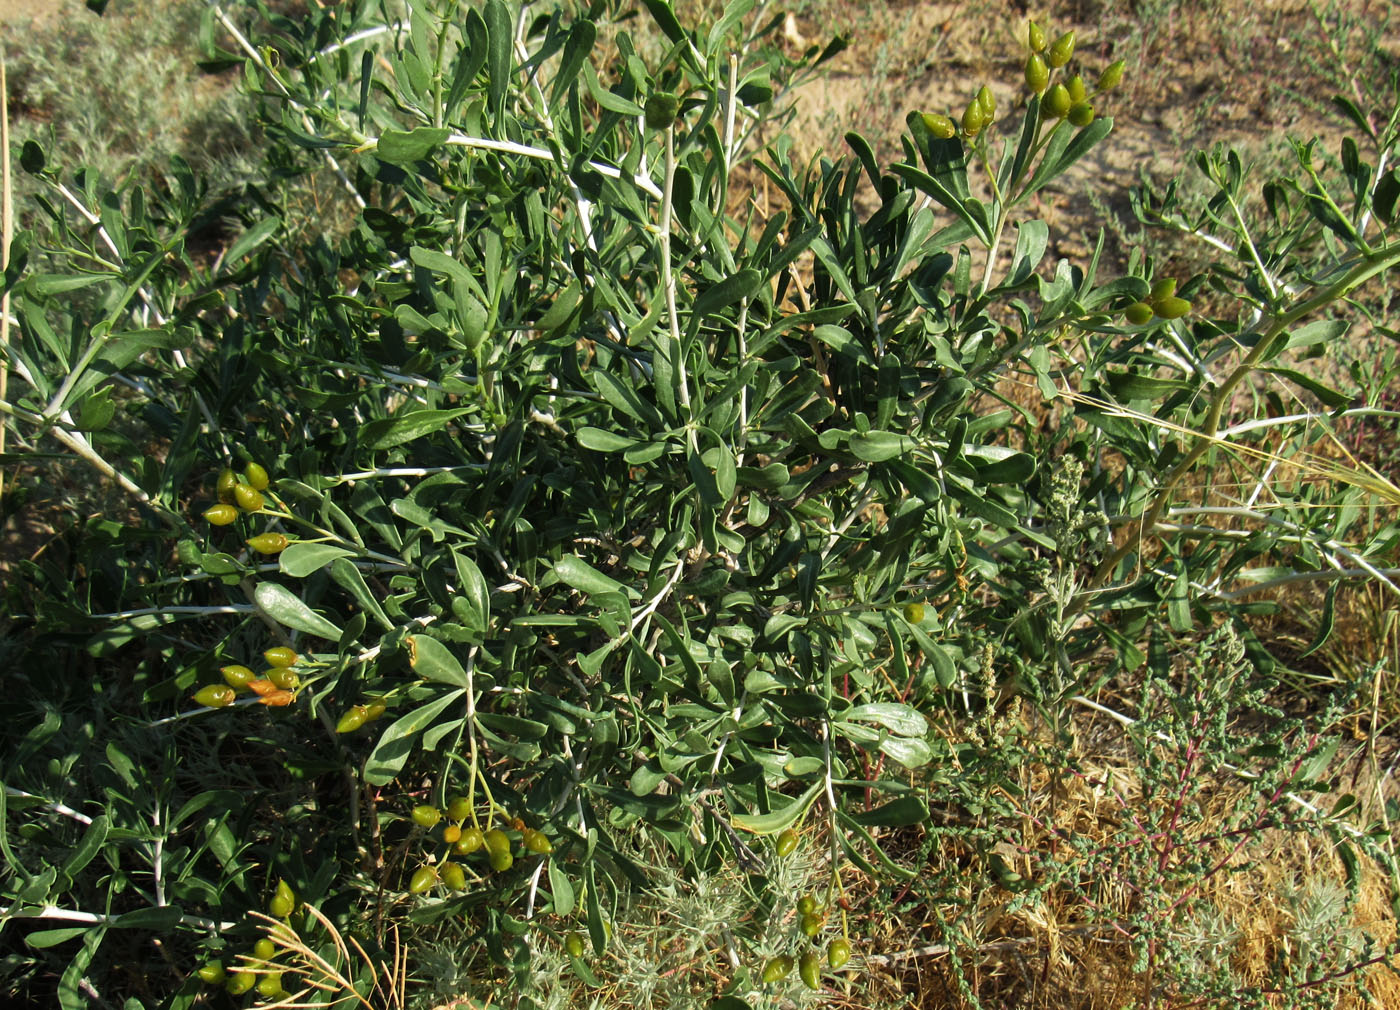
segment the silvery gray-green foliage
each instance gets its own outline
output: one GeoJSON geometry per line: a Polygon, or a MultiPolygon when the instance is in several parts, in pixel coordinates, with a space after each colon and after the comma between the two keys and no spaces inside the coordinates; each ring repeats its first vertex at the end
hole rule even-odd
{"type": "MultiPolygon", "coordinates": [[[[1348,295],[1395,265],[1393,125],[1371,135],[1373,165],[1347,147],[1347,196],[1309,169],[1276,189],[1267,233],[1225,213],[1247,176],[1228,153],[1202,161],[1221,189],[1208,221],[1238,237],[1237,256],[1177,292],[1242,296],[1248,312],[1122,323],[1124,308],[1157,298],[1149,261],[1106,281],[1098,261],[1045,263],[1050,230],[1027,203],[1111,132],[1103,115],[1082,127],[1042,114],[1039,96],[978,131],[939,139],[912,113],[902,159],[885,169],[855,133],[850,161],[798,160],[786,135],[761,152],[750,141],[791,82],[840,49],[840,41],[791,61],[759,45],[776,23],[739,0],[712,26],[685,28],[665,0],[642,4],[669,48],[648,66],[625,30],[597,45],[609,1],[553,9],[423,0],[394,8],[358,1],[288,20],[261,7],[208,9],[209,60],[240,63],[271,140],[266,181],[238,209],[247,227],[211,267],[192,258],[184,241],[207,208],[198,179],[177,162],[163,186],[105,191],[92,175],[19,242],[5,281],[17,323],[6,417],[23,448],[51,447],[92,464],[136,502],[132,522],[96,521],[78,546],[84,576],[31,562],[10,597],[40,642],[81,644],[104,665],[146,650],[139,674],[96,700],[55,700],[34,680],[25,698],[50,714],[5,759],[25,845],[5,853],[7,915],[78,922],[53,944],[83,938],[59,989],[66,1007],[112,931],[170,929],[207,954],[246,950],[242,912],[263,905],[279,879],[381,953],[389,917],[429,944],[474,941],[525,985],[539,950],[576,926],[604,957],[612,909],[665,876],[749,870],[763,916],[777,916],[793,896],[771,890],[772,835],[798,827],[829,861],[827,902],[837,899],[843,864],[906,881],[919,871],[887,841],[896,829],[928,825],[927,786],[959,759],[930,719],[983,718],[998,680],[1053,715],[1086,685],[1143,663],[1147,623],[1183,637],[1214,622],[1245,623],[1238,582],[1378,573],[1394,531],[1357,522],[1364,486],[1274,481],[1285,508],[1175,504],[1183,479],[1233,465],[1229,441],[1327,424],[1320,408],[1280,419],[1261,389],[1247,418],[1224,425],[1244,382],[1268,374],[1343,414],[1349,399],[1284,363],[1287,349],[1335,340],[1348,295]],[[482,827],[518,819],[553,842],[497,873],[467,854],[468,889],[408,896],[413,871],[451,855],[439,832],[413,827],[408,811],[463,796],[482,827]],[[292,705],[191,709],[192,691],[280,643],[302,654],[292,705]],[[329,171],[356,210],[348,234],[296,244],[287,178],[329,171]],[[272,472],[265,507],[219,528],[202,521],[221,468],[251,460],[272,472]],[[782,204],[764,215],[736,194],[735,169],[752,161],[782,204]],[[1007,378],[1032,383],[1048,405],[1039,417],[1002,393],[1007,378]],[[270,530],[293,540],[275,557],[248,552],[245,539],[270,530]],[[1317,258],[1290,266],[1289,250],[1319,234],[1317,258]],[[1220,507],[1235,527],[1183,520],[1220,507]],[[65,810],[103,809],[79,830],[65,810]],[[1054,480],[1070,458],[1084,479],[1054,480]]],[[[763,959],[799,949],[799,936],[738,929],[728,938],[730,1007],[758,997],[763,959]]],[[[22,164],[57,190],[65,176],[31,143],[22,164]]]]}

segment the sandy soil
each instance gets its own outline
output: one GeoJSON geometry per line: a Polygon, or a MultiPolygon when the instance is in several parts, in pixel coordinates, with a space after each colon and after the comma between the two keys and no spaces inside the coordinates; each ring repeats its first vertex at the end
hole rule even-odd
{"type": "Polygon", "coordinates": [[[22,38],[10,37],[13,27],[55,15],[65,7],[72,9],[73,13],[87,13],[80,0],[0,0],[0,23],[7,26],[2,43],[8,46],[24,44],[22,38]]]}

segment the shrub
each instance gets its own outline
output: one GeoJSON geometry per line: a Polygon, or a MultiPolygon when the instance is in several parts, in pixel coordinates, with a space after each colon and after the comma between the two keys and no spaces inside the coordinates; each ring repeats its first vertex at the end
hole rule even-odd
{"type": "MultiPolygon", "coordinates": [[[[75,924],[26,935],[30,948],[63,952],[59,1002],[77,1007],[96,976],[124,995],[188,1001],[207,978],[273,997],[317,984],[394,1003],[406,972],[476,992],[503,978],[522,1007],[544,998],[552,965],[597,988],[637,959],[615,926],[639,903],[744,878],[693,931],[666,1000],[736,1007],[807,997],[811,970],[784,972],[815,941],[855,947],[849,969],[829,959],[817,984],[856,984],[870,951],[848,888],[857,875],[908,882],[937,836],[931,798],[989,818],[959,834],[988,868],[1015,811],[987,800],[1016,776],[1014,746],[966,750],[951,727],[997,721],[998,692],[1017,696],[1062,749],[1075,699],[1147,662],[1146,644],[1231,635],[1231,671],[1273,664],[1247,622],[1259,584],[1384,574],[1394,530],[1357,512],[1400,495],[1384,477],[1309,454],[1312,433],[1358,408],[1292,363],[1289,352],[1337,342],[1356,296],[1396,265],[1394,132],[1358,115],[1335,178],[1299,143],[1297,175],[1268,183],[1266,220],[1235,213],[1248,171],[1225,149],[1197,161],[1218,192],[1200,219],[1231,251],[1206,275],[1162,278],[1144,256],[1123,277],[1101,278],[1101,261],[1043,263],[1050,229],[1030,214],[1031,199],[1111,133],[1113,93],[1060,34],[1014,109],[982,88],[962,108],[910,114],[901,159],[884,169],[857,133],[851,161],[797,160],[788,135],[757,153],[747,143],[794,79],[840,49],[730,56],[762,31],[741,1],[704,29],[686,30],[665,0],[645,0],[665,53],[649,66],[626,30],[597,47],[606,2],[541,14],[493,1],[407,4],[398,22],[368,2],[261,20],[257,32],[212,5],[204,35],[265,100],[266,178],[237,208],[246,229],[208,266],[184,242],[208,206],[196,174],[176,161],[166,186],[108,189],[81,175],[82,214],[45,202],[45,220],[17,238],[5,282],[16,323],[9,364],[20,386],[1,407],[20,446],[84,461],[127,495],[126,508],[88,520],[66,556],[19,563],[7,593],[26,648],[65,652],[69,678],[29,674],[15,690],[31,728],[6,753],[7,916],[75,924]],[[292,197],[299,174],[332,171],[356,209],[348,231],[306,242],[292,197]],[[122,935],[158,932],[171,959],[165,978],[120,979],[122,935]],[[735,185],[750,157],[782,204],[762,213],[735,185]],[[963,757],[985,775],[986,797],[946,792],[963,757]],[[249,950],[263,908],[270,948],[249,950]]],[[[1152,959],[1170,916],[1128,919],[1144,931],[1145,1004],[1193,989],[1152,959]]],[[[1213,764],[1258,765],[1221,731],[1209,737],[1213,764]]],[[[21,164],[54,187],[63,175],[31,141],[21,164]]],[[[946,932],[956,967],[977,939],[957,921],[946,932]]],[[[1189,893],[1194,866],[1173,864],[1162,895],[1189,893]]],[[[1179,213],[1170,192],[1140,203],[1149,218],[1179,213]]]]}

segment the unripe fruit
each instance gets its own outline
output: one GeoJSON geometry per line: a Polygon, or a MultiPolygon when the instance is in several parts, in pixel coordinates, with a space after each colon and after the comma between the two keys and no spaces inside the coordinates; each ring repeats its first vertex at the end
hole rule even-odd
{"type": "Polygon", "coordinates": [[[1063,119],[1069,112],[1071,104],[1068,92],[1063,84],[1056,84],[1045,94],[1040,107],[1040,114],[1042,119],[1063,119]]]}
{"type": "Polygon", "coordinates": [[[655,92],[648,97],[644,107],[644,117],[646,125],[650,128],[656,130],[666,129],[673,125],[678,115],[680,102],[676,95],[666,92],[655,92]]]}
{"type": "Polygon", "coordinates": [[[375,700],[370,702],[365,706],[366,712],[365,722],[373,722],[383,715],[387,707],[383,701],[375,700]]]}
{"type": "Polygon", "coordinates": [[[366,720],[366,712],[364,706],[354,706],[343,714],[337,724],[336,731],[341,734],[355,731],[362,727],[366,720]]]}
{"type": "Polygon", "coordinates": [[[279,879],[276,891],[269,901],[268,910],[273,917],[279,919],[285,919],[294,911],[296,902],[295,893],[286,881],[279,879]]]}
{"type": "Polygon", "coordinates": [[[807,951],[802,954],[799,960],[799,974],[804,984],[810,989],[815,991],[820,989],[820,959],[817,953],[813,951],[807,951]]]}
{"type": "Polygon", "coordinates": [[[282,992],[282,972],[273,972],[262,976],[259,980],[256,987],[259,994],[266,998],[273,998],[282,992]]]}
{"type": "Polygon", "coordinates": [[[300,657],[289,647],[278,646],[265,650],[263,656],[270,666],[277,667],[290,667],[295,665],[300,657]]]}
{"type": "Polygon", "coordinates": [[[285,707],[290,705],[294,701],[295,697],[294,693],[290,690],[282,689],[276,689],[261,697],[259,703],[271,707],[285,707]]]}
{"type": "Polygon", "coordinates": [[[261,511],[264,507],[265,501],[263,495],[248,484],[239,482],[235,485],[234,490],[235,500],[239,508],[249,512],[261,511]]]}
{"type": "Polygon", "coordinates": [[[456,843],[461,838],[462,829],[457,824],[450,824],[443,828],[442,836],[445,843],[450,844],[456,843]]]}
{"type": "Polygon", "coordinates": [[[968,137],[975,137],[981,130],[984,124],[984,118],[980,104],[974,96],[965,109],[961,119],[963,131],[968,137]]]}
{"type": "Polygon", "coordinates": [[[1032,51],[1037,53],[1045,49],[1047,42],[1044,30],[1034,22],[1032,21],[1028,23],[1028,41],[1029,47],[1032,51]]]}
{"type": "Polygon", "coordinates": [[[438,873],[432,866],[422,866],[415,871],[410,880],[409,891],[413,894],[423,894],[434,886],[438,881],[438,873]]]}
{"type": "Polygon", "coordinates": [[[225,467],[220,473],[216,481],[216,491],[219,501],[225,504],[235,504],[234,489],[239,480],[233,470],[225,467]]]}
{"type": "Polygon", "coordinates": [[[267,555],[276,555],[285,549],[289,544],[288,538],[284,534],[268,532],[251,537],[245,542],[256,552],[267,555]]]}
{"type": "Polygon", "coordinates": [[[494,871],[501,872],[508,870],[513,864],[513,854],[508,850],[501,852],[489,852],[488,857],[489,863],[494,871]]]}
{"type": "Polygon", "coordinates": [[[1181,298],[1172,296],[1153,303],[1156,314],[1164,319],[1176,319],[1184,316],[1191,311],[1191,303],[1181,298]]]}
{"type": "Polygon", "coordinates": [[[227,685],[238,691],[247,690],[250,682],[256,679],[256,675],[252,670],[245,666],[235,664],[221,668],[221,673],[227,685]]]}
{"type": "Polygon", "coordinates": [[[295,690],[299,684],[299,675],[292,669],[280,667],[275,667],[266,671],[266,678],[272,682],[276,687],[285,690],[295,690]]]}
{"type": "Polygon", "coordinates": [[[766,984],[771,984],[780,981],[790,973],[793,967],[793,958],[788,955],[780,955],[769,960],[762,971],[762,981],[766,984]]]}
{"type": "Polygon", "coordinates": [[[482,848],[484,844],[484,837],[480,828],[474,826],[463,829],[461,836],[454,845],[454,853],[461,855],[468,855],[482,848]]]}
{"type": "Polygon", "coordinates": [[[796,849],[799,841],[797,832],[790,828],[780,833],[776,841],[776,852],[779,857],[786,857],[792,854],[796,849]]]}
{"type": "Polygon", "coordinates": [[[585,950],[583,938],[578,932],[571,932],[566,935],[564,942],[565,950],[571,957],[578,958],[583,956],[585,950]]]}
{"type": "Polygon", "coordinates": [[[460,865],[450,862],[444,862],[440,869],[441,880],[449,889],[458,891],[467,889],[465,873],[460,865]]]}
{"type": "Polygon", "coordinates": [[[1047,55],[1047,60],[1050,67],[1057,68],[1065,65],[1072,57],[1074,52],[1075,32],[1071,30],[1063,34],[1050,45],[1047,55]]]}
{"type": "Polygon", "coordinates": [[[451,799],[447,811],[449,818],[459,822],[466,820],[471,811],[470,803],[466,797],[459,796],[451,799]]]}
{"type": "Polygon", "coordinates": [[[214,960],[207,963],[198,970],[197,974],[206,984],[218,984],[225,981],[227,974],[220,960],[214,960]]]}
{"type": "Polygon", "coordinates": [[[1086,102],[1079,102],[1071,107],[1068,118],[1072,125],[1079,128],[1085,127],[1092,123],[1095,114],[1092,106],[1086,102]]]}
{"type": "Polygon", "coordinates": [[[823,920],[821,916],[814,914],[802,915],[799,925],[801,932],[806,936],[813,939],[821,930],[823,924],[823,920]]]}
{"type": "Polygon", "coordinates": [[[441,818],[441,811],[430,805],[420,805],[413,808],[411,815],[413,820],[418,826],[429,829],[435,826],[441,818]]]}
{"type": "Polygon", "coordinates": [[[268,472],[260,465],[253,462],[245,464],[244,475],[246,483],[256,490],[261,491],[267,488],[270,483],[268,472]]]}
{"type": "Polygon", "coordinates": [[[1038,52],[1032,52],[1026,59],[1024,70],[1024,78],[1027,86],[1032,92],[1040,93],[1047,87],[1049,79],[1049,70],[1043,57],[1038,52]]]}
{"type": "Polygon", "coordinates": [[[253,948],[253,953],[255,957],[261,960],[266,961],[273,959],[276,953],[276,948],[273,942],[267,938],[262,938],[257,941],[253,948]]]}
{"type": "Polygon", "coordinates": [[[551,840],[541,831],[530,829],[526,829],[523,834],[524,843],[528,851],[538,854],[551,854],[554,848],[551,840]]]}
{"type": "Polygon", "coordinates": [[[1152,284],[1148,298],[1148,302],[1156,302],[1175,295],[1178,281],[1174,278],[1162,278],[1152,284]]]}
{"type": "Polygon", "coordinates": [[[1150,321],[1154,314],[1151,306],[1144,302],[1135,302],[1125,310],[1125,317],[1130,324],[1137,325],[1142,325],[1150,321]]]}
{"type": "Polygon", "coordinates": [[[905,605],[902,612],[906,621],[911,624],[919,624],[923,622],[926,614],[926,609],[923,604],[917,603],[910,603],[905,605]]]}
{"type": "Polygon", "coordinates": [[[932,113],[924,113],[921,117],[923,124],[936,139],[945,140],[953,138],[956,134],[956,126],[950,118],[944,115],[932,113]]]}
{"type": "Polygon", "coordinates": [[[238,517],[238,510],[231,504],[219,504],[211,507],[202,513],[203,518],[213,526],[225,526],[233,523],[238,517]]]}
{"type": "Polygon", "coordinates": [[[236,973],[228,978],[226,985],[226,991],[234,996],[241,996],[253,989],[257,982],[257,977],[254,973],[245,970],[236,973]]]}
{"type": "Polygon", "coordinates": [[[996,105],[995,98],[988,86],[982,85],[977,94],[977,100],[982,112],[984,126],[992,123],[995,117],[996,105]]]}
{"type": "Polygon", "coordinates": [[[836,938],[829,944],[827,952],[827,959],[829,967],[833,970],[838,970],[849,961],[851,954],[851,945],[845,938],[836,938]]]}
{"type": "Polygon", "coordinates": [[[192,698],[196,703],[209,708],[221,708],[232,704],[235,697],[235,691],[227,685],[208,685],[198,690],[192,698]]]}
{"type": "Polygon", "coordinates": [[[510,839],[502,830],[493,828],[485,832],[483,839],[484,846],[490,854],[501,852],[510,853],[510,839]]]}
{"type": "Polygon", "coordinates": [[[799,913],[803,915],[809,915],[815,913],[819,907],[815,896],[810,894],[805,894],[799,899],[796,906],[799,913]]]}
{"type": "Polygon", "coordinates": [[[1097,90],[1106,91],[1115,87],[1121,82],[1125,68],[1125,60],[1118,60],[1105,69],[1100,75],[1097,85],[1097,90]]]}
{"type": "Polygon", "coordinates": [[[1083,101],[1086,96],[1086,88],[1083,79],[1080,75],[1075,75],[1068,79],[1065,83],[1072,102],[1077,104],[1083,101]]]}

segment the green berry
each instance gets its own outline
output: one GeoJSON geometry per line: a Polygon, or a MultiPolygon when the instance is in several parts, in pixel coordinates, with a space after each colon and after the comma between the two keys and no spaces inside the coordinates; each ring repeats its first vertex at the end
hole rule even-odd
{"type": "Polygon", "coordinates": [[[820,978],[821,972],[820,959],[817,953],[813,951],[806,951],[800,957],[798,966],[801,979],[808,988],[815,991],[820,989],[820,978]]]}
{"type": "Polygon", "coordinates": [[[272,972],[262,976],[259,980],[256,987],[259,994],[266,998],[274,998],[282,992],[282,972],[272,972]]]}
{"type": "Polygon", "coordinates": [[[1055,68],[1064,66],[1072,57],[1074,52],[1075,32],[1071,30],[1063,34],[1050,45],[1047,55],[1049,66],[1055,68]]]}
{"type": "Polygon", "coordinates": [[[945,115],[930,113],[924,113],[921,117],[923,123],[932,135],[938,139],[943,140],[951,139],[956,135],[957,129],[952,120],[945,115]]]}
{"type": "Polygon", "coordinates": [[[464,829],[454,846],[454,853],[461,855],[468,855],[484,847],[484,837],[480,828],[472,826],[464,829]]]}
{"type": "Polygon", "coordinates": [[[366,710],[364,706],[354,706],[343,714],[337,724],[336,732],[340,734],[354,732],[363,726],[366,720],[366,710]]]}
{"type": "Polygon", "coordinates": [[[244,477],[247,484],[256,490],[261,491],[267,488],[270,483],[269,476],[265,468],[255,462],[250,462],[245,465],[244,472],[244,477]]]}
{"type": "Polygon", "coordinates": [[[810,938],[816,937],[821,930],[823,923],[823,917],[814,913],[802,915],[799,925],[801,932],[806,936],[810,938]]]}
{"type": "Polygon", "coordinates": [[[528,851],[538,854],[550,854],[554,848],[551,840],[542,831],[527,829],[523,833],[523,840],[528,851]]]}
{"type": "Polygon", "coordinates": [[[1156,314],[1163,319],[1176,319],[1184,316],[1190,312],[1192,307],[1190,302],[1175,296],[1162,299],[1153,303],[1156,314]]]}
{"type": "Polygon", "coordinates": [[[273,917],[279,919],[284,919],[291,915],[295,908],[296,900],[295,893],[285,880],[279,879],[275,893],[269,901],[268,910],[273,917]]]}
{"type": "Polygon", "coordinates": [[[1065,82],[1067,90],[1073,103],[1077,104],[1085,100],[1086,94],[1086,88],[1082,76],[1078,75],[1074,75],[1065,82]]]}
{"type": "Polygon", "coordinates": [[[1162,278],[1153,283],[1150,290],[1148,301],[1153,303],[1174,296],[1177,289],[1177,280],[1173,278],[1162,278]]]}
{"type": "Polygon", "coordinates": [[[441,818],[441,811],[431,805],[420,805],[413,808],[411,815],[413,820],[418,826],[429,829],[435,826],[441,818]]]}
{"type": "Polygon", "coordinates": [[[975,137],[981,130],[984,124],[984,118],[981,105],[974,96],[964,110],[961,121],[964,134],[969,137],[975,137]]]}
{"type": "Polygon", "coordinates": [[[815,896],[811,894],[805,894],[797,902],[797,911],[803,915],[809,915],[817,912],[819,907],[815,896]]]}
{"type": "Polygon", "coordinates": [[[235,500],[238,507],[248,512],[258,512],[264,508],[265,502],[263,495],[256,489],[245,483],[240,483],[235,484],[234,491],[235,500]]]}
{"type": "Polygon", "coordinates": [[[197,704],[211,708],[221,708],[232,704],[235,697],[235,692],[233,688],[226,685],[208,685],[198,690],[192,698],[197,704]]]}
{"type": "Polygon", "coordinates": [[[226,683],[236,691],[247,690],[247,685],[258,676],[246,666],[236,665],[223,666],[220,671],[226,683]]]}
{"type": "Polygon", "coordinates": [[[423,894],[434,886],[438,881],[437,871],[431,866],[422,866],[415,871],[410,880],[409,891],[413,894],[423,894]]]}
{"type": "Polygon", "coordinates": [[[1125,317],[1130,324],[1137,325],[1142,325],[1150,321],[1154,314],[1151,306],[1144,302],[1135,302],[1125,310],[1125,317]]]}
{"type": "Polygon", "coordinates": [[[293,669],[282,667],[275,667],[265,671],[265,677],[269,680],[278,688],[284,690],[293,690],[297,688],[300,682],[299,676],[293,669]]]}
{"type": "Polygon", "coordinates": [[[1092,106],[1087,102],[1079,102],[1071,107],[1068,114],[1068,118],[1072,125],[1078,128],[1086,127],[1093,121],[1095,113],[1092,106]]]}
{"type": "Polygon", "coordinates": [[[289,544],[288,538],[284,534],[268,532],[251,537],[245,542],[256,552],[267,555],[276,555],[285,549],[289,544]]]}
{"type": "Polygon", "coordinates": [[[1071,104],[1067,88],[1062,84],[1055,84],[1046,94],[1042,100],[1040,108],[1041,119],[1063,119],[1069,112],[1071,104]]]}
{"type": "Polygon", "coordinates": [[[1037,53],[1045,49],[1047,42],[1046,36],[1044,31],[1036,22],[1032,21],[1028,23],[1028,43],[1031,51],[1037,53]]]}
{"type": "Polygon", "coordinates": [[[564,942],[565,950],[571,957],[578,958],[583,956],[585,951],[585,946],[582,936],[577,932],[571,932],[566,935],[564,942]]]}
{"type": "Polygon", "coordinates": [[[467,819],[471,812],[471,805],[466,797],[459,796],[451,799],[447,811],[448,817],[454,821],[461,822],[467,819]]]}
{"type": "Polygon", "coordinates": [[[1097,91],[1108,91],[1115,87],[1121,82],[1125,68],[1125,61],[1120,59],[1109,66],[1101,73],[1097,85],[1097,91]]]}
{"type": "Polygon", "coordinates": [[[216,491],[218,499],[222,503],[231,505],[235,503],[234,489],[238,481],[237,476],[231,468],[224,468],[220,473],[216,481],[216,491]]]}
{"type": "Polygon", "coordinates": [[[243,970],[229,977],[226,983],[226,991],[235,996],[241,996],[252,990],[257,983],[257,976],[250,971],[243,970]]]}
{"type": "Polygon", "coordinates": [[[513,856],[510,850],[508,849],[502,851],[488,851],[488,860],[491,867],[494,871],[501,872],[508,870],[513,864],[513,856]]]}
{"type": "Polygon", "coordinates": [[[1037,52],[1033,52],[1028,55],[1025,63],[1024,72],[1025,83],[1030,90],[1036,93],[1044,91],[1049,81],[1049,70],[1043,57],[1037,52]]]}
{"type": "Polygon", "coordinates": [[[460,865],[450,862],[444,862],[441,867],[440,872],[443,883],[450,889],[456,891],[465,890],[467,885],[464,870],[460,865]]]}
{"type": "Polygon", "coordinates": [[[780,955],[769,960],[764,967],[762,973],[762,981],[766,984],[776,983],[786,977],[791,971],[794,965],[794,959],[788,955],[780,955]]]}
{"type": "Polygon", "coordinates": [[[208,984],[219,984],[225,981],[227,974],[220,960],[214,960],[207,963],[199,969],[197,973],[201,980],[208,984]]]}
{"type": "Polygon", "coordinates": [[[905,605],[902,612],[906,621],[911,624],[919,624],[923,622],[926,614],[926,609],[924,605],[919,603],[910,603],[905,605]]]}
{"type": "Polygon", "coordinates": [[[779,857],[786,857],[792,854],[796,850],[798,843],[798,835],[796,831],[790,828],[781,832],[778,837],[776,843],[776,852],[779,857]]]}
{"type": "Polygon", "coordinates": [[[977,94],[977,101],[981,109],[984,125],[992,123],[995,117],[996,107],[996,100],[988,86],[982,85],[977,94]]]}
{"type": "Polygon", "coordinates": [[[291,649],[282,645],[264,650],[264,656],[269,665],[275,667],[290,667],[295,665],[300,657],[291,649]]]}
{"type": "Polygon", "coordinates": [[[253,949],[254,956],[260,960],[264,961],[268,961],[274,958],[276,953],[276,948],[272,940],[268,938],[262,938],[255,943],[253,949]]]}
{"type": "Polygon", "coordinates": [[[233,505],[225,504],[217,504],[203,512],[203,518],[213,526],[225,526],[234,522],[238,517],[238,511],[233,505]]]}
{"type": "Polygon", "coordinates": [[[676,95],[666,92],[655,92],[648,97],[644,107],[644,117],[646,125],[650,128],[656,130],[663,130],[673,126],[679,112],[680,102],[676,95]]]}
{"type": "Polygon", "coordinates": [[[829,967],[833,970],[838,970],[848,962],[851,956],[851,944],[845,938],[838,938],[831,941],[827,950],[827,959],[829,967]]]}

